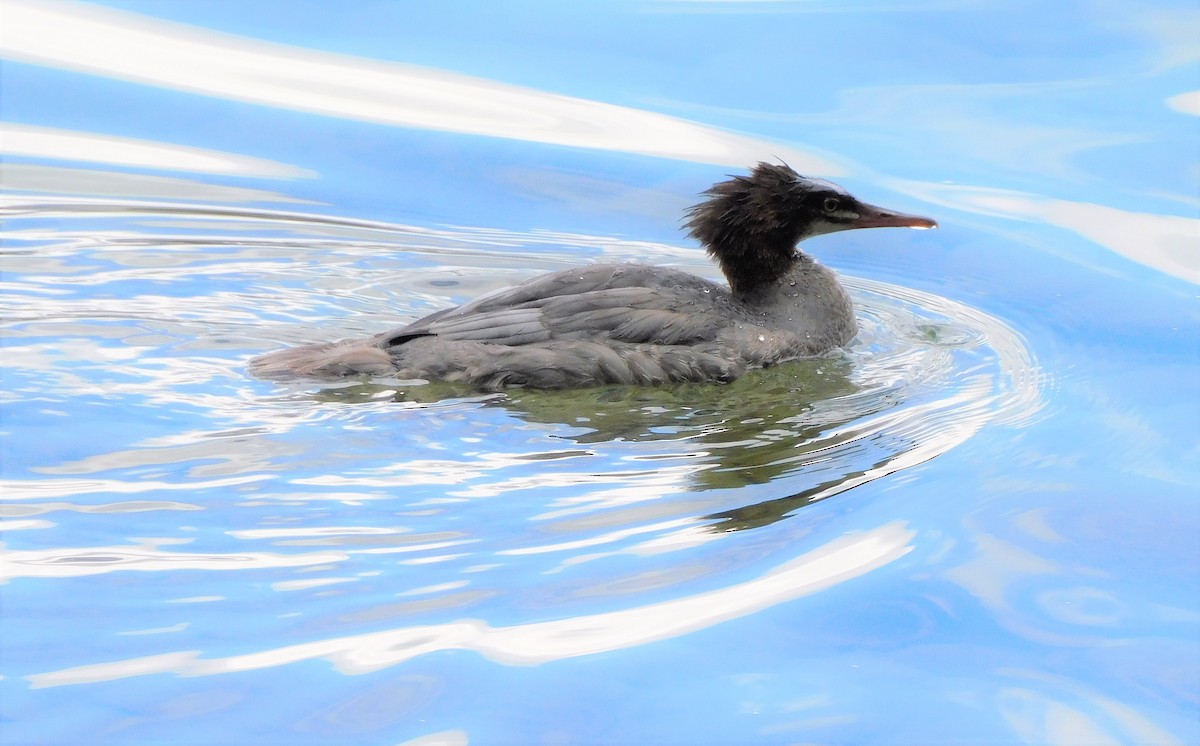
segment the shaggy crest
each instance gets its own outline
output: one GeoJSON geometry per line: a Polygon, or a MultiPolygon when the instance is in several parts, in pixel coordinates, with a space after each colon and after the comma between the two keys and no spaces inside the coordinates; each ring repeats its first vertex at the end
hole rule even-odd
{"type": "MultiPolygon", "coordinates": [[[[758,287],[782,277],[801,257],[795,245],[803,238],[815,210],[809,207],[815,191],[835,193],[836,185],[807,180],[785,164],[764,163],[757,164],[748,176],[737,176],[716,184],[704,193],[709,199],[689,209],[686,226],[691,234],[720,265],[735,295],[746,295],[758,287]]],[[[838,195],[853,199],[839,189],[838,195]]]]}

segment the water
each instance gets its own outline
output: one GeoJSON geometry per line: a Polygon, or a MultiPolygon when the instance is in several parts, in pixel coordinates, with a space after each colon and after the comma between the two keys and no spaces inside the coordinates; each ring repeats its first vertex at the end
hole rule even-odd
{"type": "Polygon", "coordinates": [[[1200,15],[1188,4],[701,3],[657,2],[580,6],[397,4],[130,2],[78,5],[8,0],[3,5],[3,430],[0,743],[145,743],[915,743],[1185,744],[1200,741],[1200,537],[1196,281],[1200,280],[1196,63],[1200,15]],[[863,329],[847,351],[709,386],[491,394],[390,379],[277,385],[246,376],[247,359],[277,346],[372,333],[535,274],[591,261],[656,261],[714,277],[714,267],[679,232],[681,211],[722,175],[771,157],[837,181],[869,201],[938,218],[939,232],[864,231],[814,239],[808,248],[846,277],[863,329]]]}

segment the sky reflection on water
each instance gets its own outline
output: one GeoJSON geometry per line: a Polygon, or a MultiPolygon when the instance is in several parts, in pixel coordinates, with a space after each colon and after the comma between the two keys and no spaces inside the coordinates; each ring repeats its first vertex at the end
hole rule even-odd
{"type": "Polygon", "coordinates": [[[0,698],[6,743],[251,743],[1188,743],[1200,740],[1200,556],[1196,285],[1200,280],[1196,64],[1200,13],[1186,3],[1083,3],[1036,7],[996,3],[615,2],[602,7],[479,5],[469,17],[443,4],[252,4],[0,0],[3,315],[0,698]],[[754,374],[730,386],[488,394],[394,380],[276,386],[246,377],[244,360],[273,346],[374,332],[538,273],[589,261],[653,261],[713,276],[716,269],[678,233],[681,211],[723,173],[773,158],[841,181],[867,199],[936,216],[943,230],[925,234],[866,232],[813,240],[811,250],[846,276],[863,328],[846,353],[754,374]]]}
{"type": "MultiPolygon", "coordinates": [[[[382,63],[260,43],[80,4],[61,6],[18,0],[6,0],[6,22],[15,25],[0,43],[9,58],[239,100],[394,125],[477,134],[741,166],[762,151],[764,142],[652,112],[632,109],[428,69],[382,63]]],[[[837,173],[836,168],[817,157],[790,149],[780,154],[804,172],[837,173]]]]}
{"type": "Polygon", "coordinates": [[[307,643],[284,649],[263,651],[243,658],[192,661],[197,656],[184,653],[48,673],[29,677],[34,687],[93,682],[159,672],[172,672],[182,675],[202,675],[281,665],[313,657],[327,657],[343,673],[366,673],[403,662],[415,656],[452,648],[473,649],[496,661],[513,665],[531,665],[559,659],[622,649],[686,633],[811,593],[862,574],[911,551],[906,543],[913,535],[898,524],[833,541],[768,572],[760,578],[697,596],[678,598],[644,607],[514,627],[494,628],[476,621],[461,621],[435,628],[425,627],[391,630],[358,637],[307,643]]]}

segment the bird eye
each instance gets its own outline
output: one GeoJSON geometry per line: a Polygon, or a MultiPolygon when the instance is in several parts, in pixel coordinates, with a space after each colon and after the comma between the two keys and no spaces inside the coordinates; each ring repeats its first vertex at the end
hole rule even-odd
{"type": "Polygon", "coordinates": [[[822,205],[822,207],[825,213],[830,214],[836,213],[840,208],[840,202],[838,199],[830,197],[825,199],[822,205]]]}

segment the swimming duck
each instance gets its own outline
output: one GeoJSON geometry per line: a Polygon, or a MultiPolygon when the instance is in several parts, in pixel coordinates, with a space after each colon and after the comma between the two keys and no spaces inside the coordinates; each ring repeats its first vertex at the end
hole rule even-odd
{"type": "Polygon", "coordinates": [[[748,370],[821,354],[848,343],[858,331],[852,302],[834,273],[797,248],[801,239],[849,229],[880,227],[935,228],[936,221],[864,204],[835,183],[801,176],[785,164],[758,163],[747,176],[735,176],[706,190],[706,200],[688,210],[687,229],[721,267],[728,287],[676,269],[640,264],[599,264],[545,274],[366,339],[311,345],[271,352],[250,361],[252,374],[272,378],[301,376],[323,378],[362,375],[455,381],[491,391],[510,387],[571,388],[609,384],[649,385],[672,382],[729,382],[748,370]]]}

